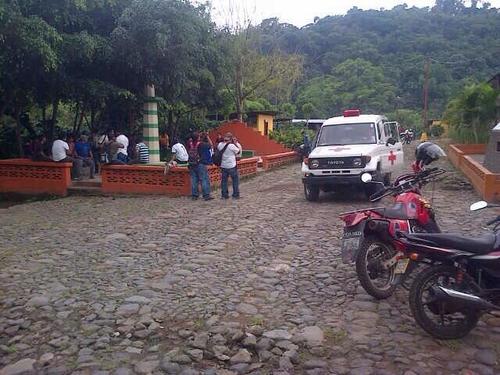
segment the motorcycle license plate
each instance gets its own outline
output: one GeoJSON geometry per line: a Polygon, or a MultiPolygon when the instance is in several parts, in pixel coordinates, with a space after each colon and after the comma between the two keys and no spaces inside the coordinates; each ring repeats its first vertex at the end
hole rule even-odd
{"type": "Polygon", "coordinates": [[[354,227],[350,228],[344,228],[344,234],[342,240],[341,249],[342,259],[343,263],[348,263],[353,262],[356,258],[361,242],[363,239],[363,232],[364,224],[361,223],[354,227]]]}
{"type": "Polygon", "coordinates": [[[402,258],[404,259],[400,259],[397,264],[395,270],[395,274],[404,274],[408,266],[410,259],[406,258],[402,258]]]}

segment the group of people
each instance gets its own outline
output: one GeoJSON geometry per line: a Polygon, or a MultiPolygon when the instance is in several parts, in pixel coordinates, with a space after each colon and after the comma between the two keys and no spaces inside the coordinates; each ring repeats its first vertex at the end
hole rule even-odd
{"type": "MultiPolygon", "coordinates": [[[[76,139],[72,134],[60,134],[56,140],[50,146],[45,135],[41,135],[31,142],[27,148],[26,153],[35,161],[71,162],[72,166],[71,175],[74,180],[81,180],[83,167],[88,167],[90,171],[90,178],[93,179],[100,171],[102,164],[149,164],[149,149],[141,137],[136,137],[135,142],[131,143],[126,135],[112,130],[106,133],[99,134],[93,133],[90,136],[84,133],[76,139]]],[[[221,199],[229,199],[229,191],[228,187],[229,177],[232,181],[232,198],[237,200],[240,196],[239,185],[239,176],[237,168],[237,160],[241,158],[242,148],[236,137],[229,133],[224,136],[218,135],[215,144],[206,133],[193,132],[184,146],[177,137],[173,139],[171,150],[172,156],[167,166],[188,166],[190,174],[192,189],[192,199],[198,199],[200,194],[200,186],[203,199],[212,200],[208,167],[214,163],[221,168],[221,199]]]]}
{"type": "Polygon", "coordinates": [[[219,134],[214,145],[207,133],[200,133],[194,132],[187,142],[186,147],[178,139],[174,139],[171,151],[173,155],[168,165],[188,166],[191,178],[192,194],[192,199],[196,201],[199,197],[201,185],[201,192],[204,200],[210,200],[214,199],[211,195],[210,181],[208,173],[208,166],[214,164],[214,158],[221,171],[221,199],[229,199],[228,181],[230,176],[232,181],[232,199],[240,199],[239,182],[239,176],[237,166],[237,160],[242,156],[242,147],[236,138],[231,133],[227,133],[224,137],[219,134]]]}
{"type": "Polygon", "coordinates": [[[80,135],[77,139],[71,134],[60,134],[50,147],[48,143],[45,135],[41,135],[31,142],[27,148],[27,156],[31,156],[32,160],[39,161],[72,162],[71,176],[73,180],[81,180],[83,167],[89,167],[91,180],[95,177],[95,174],[100,172],[101,165],[106,163],[119,164],[144,164],[149,163],[149,149],[141,137],[136,137],[135,145],[131,147],[129,139],[125,134],[111,130],[111,131],[101,134],[91,134],[90,138],[87,134],[80,135]]]}

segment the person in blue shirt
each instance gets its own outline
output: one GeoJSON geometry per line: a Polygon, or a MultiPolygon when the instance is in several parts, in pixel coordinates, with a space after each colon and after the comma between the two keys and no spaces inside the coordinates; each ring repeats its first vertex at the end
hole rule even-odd
{"type": "Polygon", "coordinates": [[[88,139],[88,135],[81,135],[80,139],[76,142],[75,147],[75,156],[83,161],[83,166],[90,166],[90,178],[93,179],[95,175],[95,166],[94,159],[92,151],[92,146],[88,139]]]}
{"type": "Polygon", "coordinates": [[[208,166],[213,163],[212,158],[213,146],[211,141],[207,134],[203,133],[201,136],[201,142],[198,143],[197,149],[199,157],[199,161],[197,165],[190,165],[189,170],[190,170],[192,190],[192,199],[194,200],[198,199],[199,191],[199,186],[201,183],[202,192],[204,200],[212,200],[213,198],[210,194],[210,181],[208,173],[208,166]]]}

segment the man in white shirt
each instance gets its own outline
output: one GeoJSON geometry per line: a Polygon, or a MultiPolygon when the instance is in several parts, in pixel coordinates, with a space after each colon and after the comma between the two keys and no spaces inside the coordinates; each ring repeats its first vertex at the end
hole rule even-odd
{"type": "Polygon", "coordinates": [[[239,199],[240,195],[239,188],[239,176],[237,168],[237,156],[241,154],[242,150],[241,146],[233,136],[231,133],[227,133],[224,137],[224,141],[219,143],[217,147],[222,153],[221,164],[222,179],[221,182],[221,199],[229,199],[228,184],[229,176],[232,180],[233,190],[232,199],[239,199]]]}
{"type": "Polygon", "coordinates": [[[72,169],[71,174],[72,179],[79,179],[81,175],[81,171],[83,164],[82,159],[74,158],[72,157],[68,143],[64,140],[67,138],[61,136],[53,142],[52,149],[52,160],[56,162],[72,162],[72,169]]]}
{"type": "Polygon", "coordinates": [[[121,144],[122,147],[118,148],[117,152],[117,156],[116,159],[126,164],[127,164],[129,160],[128,153],[129,140],[128,139],[123,133],[120,133],[116,138],[116,142],[120,144],[121,144]]]}
{"type": "Polygon", "coordinates": [[[58,162],[72,161],[72,158],[70,156],[70,152],[68,143],[61,139],[58,139],[53,142],[52,149],[52,157],[53,161],[58,162]]]}
{"type": "Polygon", "coordinates": [[[175,161],[179,164],[187,164],[188,162],[189,156],[187,151],[184,145],[176,138],[174,138],[174,144],[171,149],[172,153],[172,157],[171,161],[175,161]]]}

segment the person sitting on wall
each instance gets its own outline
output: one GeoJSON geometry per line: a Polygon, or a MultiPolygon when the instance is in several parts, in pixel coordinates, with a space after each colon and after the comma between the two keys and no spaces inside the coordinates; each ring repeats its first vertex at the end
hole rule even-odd
{"type": "Polygon", "coordinates": [[[75,143],[75,152],[76,158],[82,159],[82,165],[90,167],[90,179],[93,179],[95,174],[95,169],[94,156],[92,152],[92,146],[88,139],[88,135],[81,135],[80,139],[75,143]]]}
{"type": "Polygon", "coordinates": [[[129,144],[129,140],[126,135],[121,132],[120,132],[118,136],[116,138],[116,142],[120,143],[121,147],[117,150],[117,154],[116,159],[126,164],[129,160],[128,151],[129,144]]]}
{"type": "Polygon", "coordinates": [[[96,135],[95,144],[96,149],[96,153],[94,154],[94,158],[96,162],[96,172],[100,174],[101,165],[109,162],[107,151],[107,144],[109,141],[108,135],[104,132],[96,135]]]}
{"type": "Polygon", "coordinates": [[[159,140],[160,148],[160,156],[162,160],[166,160],[167,152],[168,154],[169,142],[169,137],[167,132],[165,131],[163,131],[160,136],[159,140]]]}
{"type": "Polygon", "coordinates": [[[80,179],[82,163],[82,159],[77,159],[72,157],[72,153],[70,147],[66,141],[67,137],[61,134],[53,143],[52,148],[52,160],[56,162],[72,162],[72,169],[71,174],[72,179],[76,180],[80,179]]]}
{"type": "Polygon", "coordinates": [[[68,144],[71,157],[75,158],[76,157],[75,146],[75,138],[74,134],[71,133],[67,135],[67,144],[68,144]]]}
{"type": "Polygon", "coordinates": [[[125,164],[124,162],[118,159],[118,150],[124,147],[121,143],[117,142],[117,138],[114,132],[112,131],[111,131],[108,136],[109,140],[106,147],[109,158],[110,163],[113,164],[125,164]]]}
{"type": "Polygon", "coordinates": [[[47,139],[45,135],[38,135],[33,143],[32,150],[33,151],[32,158],[33,161],[52,161],[52,159],[49,155],[47,144],[47,139]]]}
{"type": "Polygon", "coordinates": [[[175,162],[178,165],[183,166],[187,165],[189,157],[188,153],[184,145],[180,142],[178,138],[174,138],[173,142],[172,151],[172,157],[171,162],[175,162]]]}
{"type": "Polygon", "coordinates": [[[149,150],[148,146],[144,143],[143,138],[142,136],[138,136],[137,138],[136,136],[137,143],[135,147],[134,155],[134,159],[129,163],[131,164],[148,164],[150,159],[149,158],[149,150]]]}

